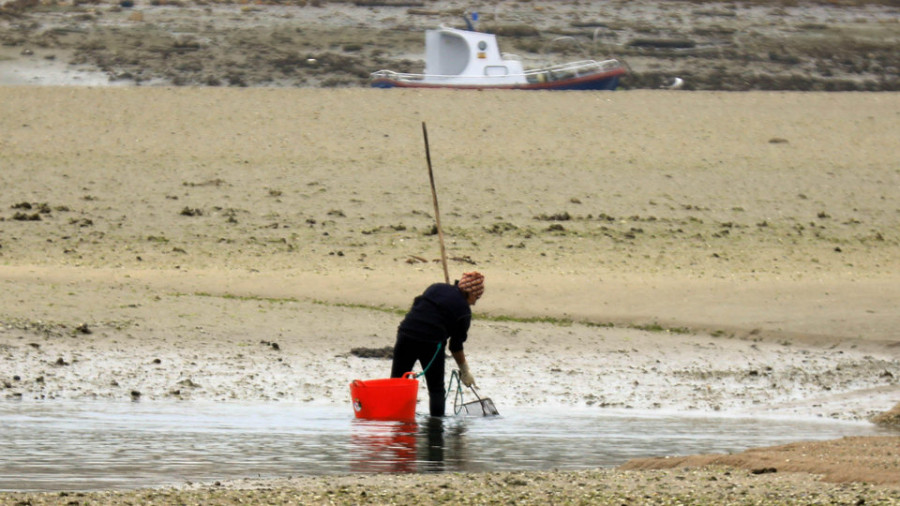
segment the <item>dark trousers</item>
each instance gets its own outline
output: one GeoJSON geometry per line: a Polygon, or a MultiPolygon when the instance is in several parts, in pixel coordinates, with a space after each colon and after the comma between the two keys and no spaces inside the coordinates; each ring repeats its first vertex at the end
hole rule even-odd
{"type": "Polygon", "coordinates": [[[391,377],[398,378],[407,372],[411,371],[418,360],[423,368],[428,367],[425,373],[426,383],[429,395],[430,415],[435,416],[444,416],[445,408],[445,392],[444,388],[445,356],[443,349],[438,352],[437,344],[402,338],[398,337],[394,347],[391,377]]]}

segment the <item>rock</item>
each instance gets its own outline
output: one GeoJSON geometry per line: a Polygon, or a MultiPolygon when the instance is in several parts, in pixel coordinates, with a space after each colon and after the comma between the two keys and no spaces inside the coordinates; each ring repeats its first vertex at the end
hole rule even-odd
{"type": "Polygon", "coordinates": [[[370,348],[362,347],[352,348],[350,352],[351,355],[363,358],[393,359],[393,347],[389,346],[381,348],[370,348]]]}
{"type": "Polygon", "coordinates": [[[900,402],[890,410],[872,417],[871,422],[879,425],[893,427],[900,427],[900,402]]]}
{"type": "Polygon", "coordinates": [[[265,346],[268,346],[277,351],[280,350],[280,346],[276,342],[272,342],[264,340],[263,340],[259,342],[265,346]]]}
{"type": "Polygon", "coordinates": [[[179,385],[192,388],[198,388],[200,385],[192,381],[193,380],[189,378],[178,382],[178,386],[179,385]]]}

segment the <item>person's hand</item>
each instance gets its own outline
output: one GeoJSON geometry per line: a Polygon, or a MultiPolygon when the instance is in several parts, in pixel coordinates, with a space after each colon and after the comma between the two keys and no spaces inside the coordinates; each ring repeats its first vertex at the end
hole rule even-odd
{"type": "Polygon", "coordinates": [[[473,376],[470,371],[467,363],[459,364],[460,376],[460,380],[466,387],[470,387],[475,385],[475,380],[473,376]]]}

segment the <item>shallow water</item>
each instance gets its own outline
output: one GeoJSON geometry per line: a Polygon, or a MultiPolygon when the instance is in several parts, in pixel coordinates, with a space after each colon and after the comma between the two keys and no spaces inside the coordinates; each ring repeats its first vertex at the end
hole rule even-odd
{"type": "Polygon", "coordinates": [[[423,415],[411,423],[354,420],[351,408],[288,404],[113,402],[53,402],[2,402],[0,408],[3,429],[0,435],[0,490],[36,491],[118,489],[172,485],[193,481],[367,472],[476,472],[480,471],[573,469],[615,466],[635,457],[735,452],[748,448],[798,441],[880,433],[873,424],[812,419],[745,418],[560,408],[501,409],[501,417],[434,419],[423,415]]]}

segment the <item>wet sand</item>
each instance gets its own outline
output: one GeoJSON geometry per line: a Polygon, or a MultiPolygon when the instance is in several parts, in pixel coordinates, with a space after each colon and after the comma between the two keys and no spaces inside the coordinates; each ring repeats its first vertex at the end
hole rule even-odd
{"type": "MultiPolygon", "coordinates": [[[[390,362],[354,356],[352,348],[390,346],[401,313],[426,284],[442,279],[420,125],[428,126],[452,276],[473,268],[486,274],[489,291],[478,305],[467,349],[478,384],[500,405],[646,409],[867,419],[900,403],[897,333],[900,174],[897,163],[900,99],[896,94],[618,92],[613,94],[446,92],[343,90],[0,87],[0,308],[0,394],[9,402],[67,399],[216,400],[255,400],[342,404],[350,379],[386,376],[390,362]]],[[[492,494],[525,503],[546,501],[553,490],[563,502],[623,500],[644,489],[649,501],[687,497],[702,502],[738,502],[769,493],[824,494],[822,498],[885,497],[897,486],[896,438],[856,439],[716,460],[679,460],[676,470],[391,477],[303,478],[271,483],[241,482],[187,490],[88,494],[90,501],[150,500],[355,502],[364,487],[371,502],[426,500],[436,489],[447,501],[477,502],[492,494]],[[797,468],[772,464],[771,456],[789,450],[792,459],[815,450],[823,456],[797,468]],[[848,486],[817,481],[836,465],[862,470],[829,480],[856,482],[848,486]],[[890,449],[874,462],[861,460],[874,446],[890,449]]],[[[55,502],[72,497],[27,495],[28,500],[55,502]]],[[[27,496],[4,494],[0,500],[13,503],[27,496]]]]}

